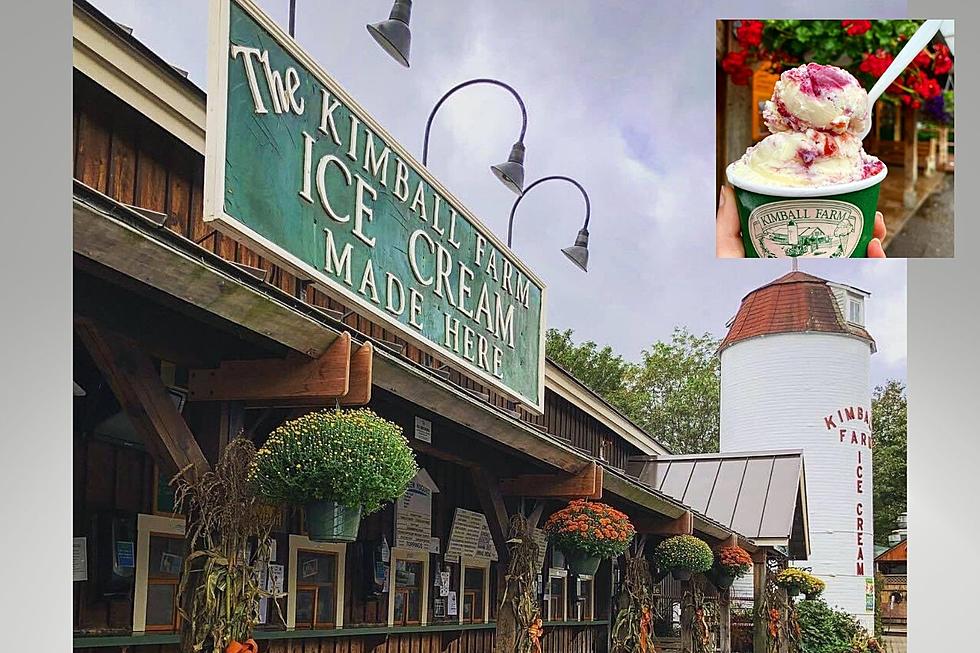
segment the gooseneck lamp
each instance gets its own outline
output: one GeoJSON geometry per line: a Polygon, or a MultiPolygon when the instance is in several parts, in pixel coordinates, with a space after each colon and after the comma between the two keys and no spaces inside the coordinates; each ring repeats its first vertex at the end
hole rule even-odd
{"type": "Polygon", "coordinates": [[[479,78],[466,81],[456,85],[444,94],[434,106],[426,123],[423,145],[422,163],[426,166],[427,160],[430,132],[432,123],[437,111],[452,94],[466,87],[477,84],[488,84],[498,86],[510,92],[516,100],[521,110],[522,118],[522,126],[518,140],[512,147],[507,161],[502,163],[491,166],[491,171],[504,185],[518,195],[522,193],[524,178],[524,159],[525,153],[524,138],[527,127],[527,113],[525,104],[520,96],[513,87],[499,80],[488,78],[479,78]]]}
{"type": "Polygon", "coordinates": [[[584,272],[587,272],[587,268],[589,255],[588,248],[589,235],[588,228],[591,210],[591,206],[589,197],[583,186],[577,181],[569,177],[560,175],[553,175],[540,178],[529,185],[519,196],[515,201],[511,210],[508,223],[507,246],[512,247],[513,227],[516,210],[522,199],[535,187],[545,182],[556,180],[565,181],[574,185],[583,195],[585,202],[585,221],[583,226],[579,231],[573,245],[562,249],[562,253],[574,264],[584,272]]]}

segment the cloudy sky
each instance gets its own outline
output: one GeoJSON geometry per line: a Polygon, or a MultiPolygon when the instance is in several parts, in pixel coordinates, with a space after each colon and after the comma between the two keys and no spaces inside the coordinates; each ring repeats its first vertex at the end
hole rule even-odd
{"type": "MultiPolygon", "coordinates": [[[[720,336],[745,293],[788,271],[789,263],[778,261],[719,261],[714,258],[714,19],[734,16],[730,3],[572,0],[418,1],[413,7],[411,70],[398,66],[369,37],[364,24],[387,18],[390,0],[352,2],[298,0],[297,41],[420,160],[424,122],[435,101],[450,87],[472,77],[494,77],[514,85],[528,105],[527,181],[559,173],[581,180],[593,200],[589,273],[583,275],[559,251],[572,242],[585,216],[581,197],[571,186],[557,182],[540,185],[521,204],[515,223],[514,250],[549,284],[549,326],[574,329],[577,340],[593,339],[635,359],[653,341],[668,338],[675,324],[720,336]]],[[[490,228],[505,238],[507,217],[515,197],[490,174],[488,165],[504,160],[520,129],[520,113],[512,98],[500,88],[476,86],[456,94],[440,111],[431,134],[429,168],[490,228]]],[[[867,320],[880,349],[873,358],[872,382],[906,377],[906,266],[904,260],[866,261],[801,262],[802,270],[872,292],[867,320]]],[[[200,0],[93,0],[110,17],[133,28],[134,35],[206,90],[207,2],[200,0]]],[[[904,17],[905,1],[823,0],[821,17],[904,17]]],[[[743,17],[813,17],[812,1],[740,2],[743,17]]],[[[260,0],[259,4],[282,25],[287,25],[288,0],[260,0]]]]}

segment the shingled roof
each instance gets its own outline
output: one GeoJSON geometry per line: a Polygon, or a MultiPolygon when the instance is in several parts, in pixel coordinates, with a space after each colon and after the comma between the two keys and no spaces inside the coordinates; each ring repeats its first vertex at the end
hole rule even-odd
{"type": "Polygon", "coordinates": [[[749,293],[745,296],[726,336],[719,347],[720,351],[740,341],[759,336],[782,333],[805,332],[820,332],[850,335],[867,341],[874,352],[875,346],[874,340],[864,328],[846,321],[827,280],[799,271],[793,271],[749,293]]]}

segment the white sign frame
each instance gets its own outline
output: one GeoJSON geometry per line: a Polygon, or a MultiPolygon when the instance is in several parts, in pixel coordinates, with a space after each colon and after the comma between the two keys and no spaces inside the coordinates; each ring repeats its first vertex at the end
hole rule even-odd
{"type": "Polygon", "coordinates": [[[312,280],[314,287],[337,300],[366,313],[431,355],[450,361],[495,390],[519,402],[534,414],[543,415],[545,390],[547,287],[538,276],[452,193],[444,186],[357,102],[269,16],[252,0],[209,0],[208,51],[208,96],[206,114],[206,133],[203,220],[260,252],[282,267],[303,278],[312,280]],[[541,289],[539,328],[537,398],[522,397],[500,380],[454,352],[440,347],[335,281],[325,274],[224,212],[228,76],[228,50],[230,39],[230,10],[232,1],[237,3],[291,55],[337,98],[356,113],[366,127],[390,145],[391,151],[416,170],[422,179],[437,193],[441,195],[499,251],[505,254],[517,270],[541,289]]]}

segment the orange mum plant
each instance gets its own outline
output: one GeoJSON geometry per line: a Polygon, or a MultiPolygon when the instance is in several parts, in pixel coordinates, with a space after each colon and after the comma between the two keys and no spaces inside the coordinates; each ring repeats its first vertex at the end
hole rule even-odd
{"type": "Polygon", "coordinates": [[[748,552],[736,545],[722,546],[717,552],[716,559],[717,564],[721,571],[734,578],[742,577],[750,571],[752,566],[752,560],[748,552]]]}
{"type": "Polygon", "coordinates": [[[628,546],[635,534],[635,529],[625,514],[603,503],[593,502],[584,499],[571,501],[568,506],[550,516],[544,528],[551,541],[562,551],[577,551],[597,558],[610,558],[620,555],[628,546]]]}

